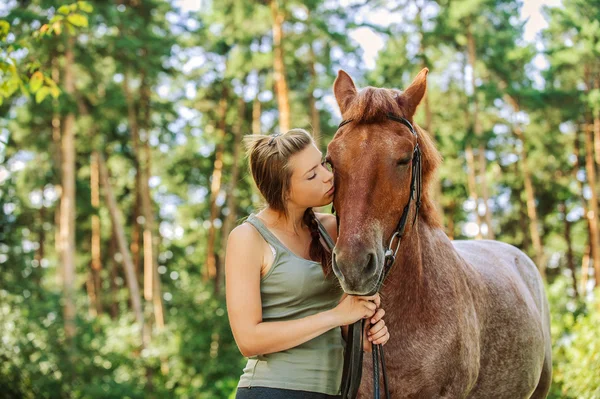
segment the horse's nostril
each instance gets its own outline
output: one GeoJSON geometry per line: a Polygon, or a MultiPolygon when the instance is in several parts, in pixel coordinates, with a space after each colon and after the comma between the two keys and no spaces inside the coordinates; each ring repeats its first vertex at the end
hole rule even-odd
{"type": "Polygon", "coordinates": [[[369,253],[367,261],[366,270],[367,274],[370,275],[375,273],[376,269],[376,264],[375,257],[373,253],[369,253]]]}
{"type": "Polygon", "coordinates": [[[336,261],[336,256],[335,251],[332,256],[332,268],[334,272],[334,273],[338,278],[340,281],[344,281],[344,277],[342,273],[340,271],[336,261]]]}

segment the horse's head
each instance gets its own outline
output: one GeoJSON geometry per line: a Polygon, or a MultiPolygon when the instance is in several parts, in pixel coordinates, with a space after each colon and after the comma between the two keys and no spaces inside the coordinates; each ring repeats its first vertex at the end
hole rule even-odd
{"type": "MultiPolygon", "coordinates": [[[[421,151],[422,183],[422,204],[420,208],[420,219],[431,225],[439,225],[427,188],[432,173],[440,160],[438,153],[426,133],[413,123],[413,116],[426,91],[427,69],[423,69],[404,92],[381,88],[368,87],[358,92],[350,76],[341,70],[334,84],[334,93],[344,121],[328,147],[327,158],[333,167],[335,187],[334,206],[339,218],[339,233],[333,259],[333,269],[345,291],[350,294],[365,295],[378,291],[383,280],[384,252],[397,226],[411,195],[410,190],[413,168],[413,158],[417,142],[421,151]],[[410,124],[414,126],[415,131],[411,133],[410,124]],[[399,123],[403,119],[409,123],[399,123]]],[[[417,201],[413,200],[409,210],[404,236],[411,234],[417,201]]],[[[398,257],[404,256],[400,251],[398,257]]]]}

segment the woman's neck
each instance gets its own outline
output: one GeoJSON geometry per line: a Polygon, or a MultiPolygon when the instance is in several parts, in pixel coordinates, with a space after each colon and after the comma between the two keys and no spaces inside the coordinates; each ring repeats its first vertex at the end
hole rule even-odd
{"type": "Polygon", "coordinates": [[[294,234],[298,235],[306,226],[304,225],[303,218],[305,212],[307,208],[302,209],[298,208],[294,208],[288,209],[287,219],[283,212],[276,211],[268,207],[261,211],[259,215],[272,226],[289,234],[294,234]]]}

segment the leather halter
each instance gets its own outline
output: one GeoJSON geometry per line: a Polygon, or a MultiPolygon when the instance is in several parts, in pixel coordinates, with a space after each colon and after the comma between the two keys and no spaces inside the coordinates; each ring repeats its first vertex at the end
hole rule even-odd
{"type": "MultiPolygon", "coordinates": [[[[416,200],[416,209],[412,225],[415,224],[421,204],[422,179],[421,151],[417,141],[413,153],[411,174],[410,193],[409,198],[394,232],[385,251],[384,266],[382,274],[374,292],[368,295],[371,295],[378,291],[395,261],[404,233],[412,200],[416,200]],[[393,241],[397,241],[396,247],[392,251],[393,241]]],[[[352,399],[356,398],[362,376],[363,340],[363,333],[366,321],[362,319],[349,326],[344,362],[341,387],[343,399],[352,399]]],[[[381,344],[373,345],[373,362],[374,398],[379,399],[379,359],[380,357],[386,398],[390,399],[385,363],[384,350],[381,344]]],[[[411,123],[406,119],[389,112],[386,118],[404,124],[418,140],[418,135],[411,123]]],[[[338,129],[353,121],[349,119],[340,123],[338,129]]],[[[338,224],[339,230],[339,214],[337,214],[338,224]]],[[[336,213],[332,206],[332,213],[336,213]]]]}

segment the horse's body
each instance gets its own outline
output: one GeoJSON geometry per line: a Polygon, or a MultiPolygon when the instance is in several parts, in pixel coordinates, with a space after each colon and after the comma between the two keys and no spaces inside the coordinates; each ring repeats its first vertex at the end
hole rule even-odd
{"type": "MultiPolygon", "coordinates": [[[[423,256],[435,252],[435,258],[427,259],[427,264],[440,266],[424,270],[423,278],[436,286],[425,287],[428,291],[438,293],[438,298],[420,293],[431,302],[429,308],[433,311],[426,317],[421,317],[406,306],[396,309],[397,305],[406,301],[405,291],[400,290],[402,274],[397,270],[390,275],[382,291],[388,327],[393,336],[385,346],[391,398],[545,398],[550,385],[551,369],[551,354],[548,307],[535,265],[527,256],[512,246],[495,241],[451,241],[443,234],[433,232],[426,244],[421,240],[423,256]]],[[[366,356],[359,398],[372,398],[372,377],[370,357],[366,356]]]]}
{"type": "MultiPolygon", "coordinates": [[[[391,398],[475,398],[496,399],[545,398],[551,384],[551,352],[549,310],[539,272],[529,257],[515,247],[496,241],[450,241],[435,218],[431,200],[426,197],[416,223],[407,230],[394,265],[380,291],[391,338],[385,346],[387,371],[391,398]]],[[[396,127],[395,137],[384,134],[391,130],[389,122],[373,120],[361,129],[359,125],[335,136],[328,150],[334,165],[336,192],[334,203],[340,218],[338,241],[334,253],[334,270],[346,292],[360,295],[372,289],[384,249],[408,196],[406,192],[410,172],[391,170],[382,151],[391,146],[397,156],[410,153],[412,146],[404,143],[409,135],[401,135],[401,127],[396,127]],[[385,174],[397,174],[400,182],[386,180],[385,174]],[[370,149],[382,159],[368,158],[370,149]],[[356,168],[350,173],[350,164],[356,168]]],[[[384,110],[411,118],[425,90],[425,72],[398,99],[397,108],[384,110]]],[[[357,112],[352,106],[353,97],[359,97],[349,76],[340,73],[334,91],[343,114],[357,112]]],[[[419,144],[423,152],[423,174],[426,185],[437,164],[435,159],[437,152],[423,131],[419,129],[419,144]]],[[[372,398],[373,387],[371,359],[366,355],[358,398],[372,398]]],[[[362,96],[354,102],[364,109],[375,105],[368,102],[378,100],[385,109],[386,105],[380,98],[362,96]]]]}

